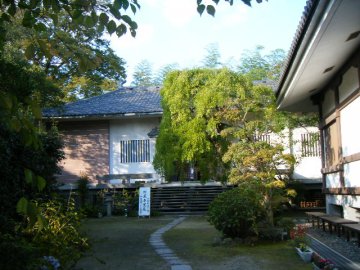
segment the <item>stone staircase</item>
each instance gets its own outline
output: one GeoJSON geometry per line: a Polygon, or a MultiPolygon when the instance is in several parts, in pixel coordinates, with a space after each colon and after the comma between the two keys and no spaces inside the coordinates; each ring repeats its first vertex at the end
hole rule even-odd
{"type": "Polygon", "coordinates": [[[151,203],[152,212],[153,211],[159,212],[163,214],[203,214],[208,210],[208,206],[211,201],[219,194],[231,188],[226,186],[216,185],[199,185],[195,186],[168,186],[152,188],[151,203]]]}

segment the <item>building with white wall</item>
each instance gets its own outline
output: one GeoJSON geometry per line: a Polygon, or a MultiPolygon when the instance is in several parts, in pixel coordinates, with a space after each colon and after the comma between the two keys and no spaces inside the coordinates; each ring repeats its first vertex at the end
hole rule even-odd
{"type": "Polygon", "coordinates": [[[286,67],[282,75],[277,91],[277,101],[280,109],[304,112],[309,111],[318,112],[320,117],[320,133],[322,153],[322,169],[323,191],[326,195],[326,205],[327,213],[344,217],[351,220],[360,221],[360,145],[359,141],[360,129],[357,124],[360,111],[360,0],[309,0],[307,4],[288,57],[286,67]]]}
{"type": "MultiPolygon", "coordinates": [[[[118,90],[102,95],[66,104],[58,109],[49,109],[44,111],[44,119],[50,123],[55,120],[64,142],[65,159],[60,164],[62,171],[58,178],[58,183],[69,184],[75,183],[81,175],[86,175],[95,184],[102,183],[118,185],[138,182],[161,182],[161,178],[154,169],[152,163],[155,152],[156,137],[162,116],[162,111],[159,88],[122,88],[118,90]]],[[[284,143],[288,144],[287,150],[296,156],[298,163],[295,169],[293,177],[300,183],[305,183],[306,189],[321,191],[320,161],[318,147],[304,148],[304,145],[310,145],[304,141],[302,136],[317,133],[318,128],[300,128],[291,131],[291,138],[286,134],[284,143]],[[290,147],[289,141],[293,141],[290,147]]],[[[308,196],[304,201],[313,200],[308,196]]],[[[269,135],[273,139],[274,135],[269,135]]]]}
{"type": "Polygon", "coordinates": [[[133,183],[137,181],[159,181],[160,177],[156,173],[152,164],[155,151],[155,139],[162,115],[162,110],[160,100],[159,88],[123,88],[103,95],[69,103],[58,109],[50,109],[43,111],[44,118],[56,122],[64,142],[65,159],[60,164],[62,171],[58,178],[59,183],[75,183],[81,175],[87,175],[92,182],[96,183],[104,181],[117,184],[126,183],[133,183]]]}

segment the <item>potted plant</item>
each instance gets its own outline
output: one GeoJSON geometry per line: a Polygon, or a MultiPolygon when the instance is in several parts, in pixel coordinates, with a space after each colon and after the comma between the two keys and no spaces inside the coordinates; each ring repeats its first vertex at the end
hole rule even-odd
{"type": "Polygon", "coordinates": [[[334,263],[331,260],[322,258],[320,255],[315,252],[313,252],[311,259],[313,267],[314,270],[338,270],[338,269],[334,263]]]}
{"type": "Polygon", "coordinates": [[[309,238],[306,235],[306,227],[302,225],[296,225],[290,232],[290,236],[294,244],[295,248],[297,252],[304,262],[310,262],[312,257],[313,251],[309,246],[310,242],[309,238]]]}

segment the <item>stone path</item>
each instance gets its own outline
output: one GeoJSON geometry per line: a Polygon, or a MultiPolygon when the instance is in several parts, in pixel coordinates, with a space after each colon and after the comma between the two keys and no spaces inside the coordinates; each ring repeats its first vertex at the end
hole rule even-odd
{"type": "Polygon", "coordinates": [[[162,238],[162,235],[166,232],[174,227],[184,221],[186,217],[179,217],[170,223],[154,232],[151,236],[149,241],[152,246],[153,246],[155,250],[166,262],[170,264],[171,268],[171,270],[192,270],[191,266],[185,261],[184,261],[177,256],[165,243],[162,238]]]}

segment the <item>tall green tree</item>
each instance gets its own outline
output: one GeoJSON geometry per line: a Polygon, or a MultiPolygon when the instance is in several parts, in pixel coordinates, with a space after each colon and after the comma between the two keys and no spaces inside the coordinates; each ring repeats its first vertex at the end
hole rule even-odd
{"type": "Polygon", "coordinates": [[[60,13],[58,17],[58,24],[40,32],[23,27],[18,20],[14,20],[12,24],[4,23],[6,32],[3,56],[9,61],[30,61],[32,64],[40,67],[52,82],[63,90],[63,101],[71,101],[81,98],[86,98],[97,95],[102,94],[104,90],[112,90],[117,88],[120,81],[124,82],[126,79],[124,64],[124,60],[115,55],[114,51],[110,47],[109,41],[104,40],[102,36],[93,29],[85,29],[81,32],[75,29],[72,29],[68,23],[69,17],[66,13],[60,13]],[[46,49],[46,53],[42,52],[46,49]]]}
{"type": "MultiPolygon", "coordinates": [[[[276,110],[275,98],[271,89],[261,85],[253,85],[246,76],[226,69],[197,69],[173,72],[168,75],[161,91],[164,112],[156,147],[154,162],[154,167],[168,179],[190,163],[195,165],[201,173],[203,182],[210,179],[238,184],[248,181],[256,182],[263,195],[262,203],[267,210],[273,207],[277,196],[283,195],[283,191],[294,161],[291,156],[282,153],[282,146],[269,144],[270,143],[258,139],[270,133],[279,133],[285,126],[284,115],[276,110]],[[281,167],[287,170],[280,171],[281,167]]],[[[268,223],[273,224],[273,212],[269,210],[268,223]]]]}
{"type": "Polygon", "coordinates": [[[203,60],[202,61],[203,66],[206,68],[217,68],[221,67],[222,63],[221,62],[221,55],[219,51],[219,47],[217,43],[210,43],[206,48],[206,54],[203,60]]]}
{"type": "Polygon", "coordinates": [[[134,69],[133,78],[131,85],[138,87],[146,87],[153,86],[153,75],[152,64],[147,60],[143,60],[137,64],[134,69]]]}
{"type": "Polygon", "coordinates": [[[22,206],[17,209],[22,211],[29,210],[32,214],[31,221],[34,225],[34,219],[38,218],[33,203],[24,199],[33,199],[45,190],[49,190],[50,186],[54,183],[54,174],[58,172],[58,161],[63,158],[62,145],[56,133],[44,131],[39,124],[41,114],[38,104],[47,103],[48,94],[58,89],[49,82],[42,71],[34,69],[30,64],[22,62],[18,63],[10,63],[0,59],[0,150],[1,185],[0,192],[2,217],[0,221],[1,232],[14,233],[15,228],[13,222],[21,220],[17,213],[16,203],[22,200],[22,206]]]}
{"type": "Polygon", "coordinates": [[[245,74],[253,81],[258,80],[268,79],[276,81],[280,78],[281,69],[285,59],[285,51],[281,49],[277,49],[272,51],[268,54],[264,54],[265,46],[258,45],[254,50],[247,50],[243,53],[238,66],[237,69],[240,73],[245,74]]]}
{"type": "Polygon", "coordinates": [[[166,65],[160,68],[160,69],[157,73],[153,81],[153,84],[156,86],[162,86],[167,74],[172,71],[179,69],[179,64],[177,63],[173,63],[166,65]]]}
{"type": "MultiPolygon", "coordinates": [[[[221,158],[227,142],[222,139],[219,132],[222,124],[214,113],[217,106],[221,106],[224,97],[222,91],[224,87],[220,87],[222,79],[226,80],[228,72],[209,69],[193,69],[195,70],[176,71],[170,72],[166,78],[164,85],[161,91],[163,111],[163,117],[160,126],[160,131],[156,146],[156,152],[154,160],[154,166],[170,181],[174,175],[179,179],[184,179],[183,171],[189,163],[193,163],[201,174],[201,180],[205,181],[211,179],[219,181],[225,181],[224,175],[225,168],[221,158]]],[[[240,85],[243,82],[233,82],[240,85]]]]}
{"type": "MultiPolygon", "coordinates": [[[[59,89],[55,83],[71,73],[73,67],[78,67],[81,72],[90,72],[89,76],[96,74],[94,67],[104,64],[103,68],[105,72],[109,63],[101,61],[99,51],[106,49],[106,44],[97,43],[97,39],[104,33],[123,35],[128,29],[134,37],[138,25],[125,13],[129,8],[134,14],[139,7],[137,1],[117,0],[113,2],[103,1],[20,1],[0,1],[0,134],[0,146],[2,154],[0,156],[0,166],[2,173],[0,195],[1,199],[0,238],[0,247],[1,253],[11,247],[10,251],[13,261],[22,261],[22,255],[30,254],[27,246],[23,246],[27,239],[21,238],[14,243],[14,239],[21,237],[20,229],[27,225],[32,226],[39,230],[45,226],[43,217],[33,201],[38,196],[43,196],[46,184],[52,182],[48,178],[54,175],[57,161],[61,159],[60,147],[55,140],[48,139],[39,124],[41,117],[41,107],[54,102],[54,94],[59,89]],[[76,38],[83,43],[87,42],[86,38],[90,38],[87,45],[79,50],[76,38]],[[11,50],[10,46],[16,46],[18,55],[11,50]],[[19,23],[25,28],[25,32],[21,27],[12,28],[19,23]],[[18,214],[23,215],[22,224],[18,214]],[[53,80],[49,79],[53,75],[53,80]]],[[[27,269],[32,267],[24,263],[16,269],[27,269]]],[[[4,269],[15,269],[15,265],[7,264],[4,269]]]]}

